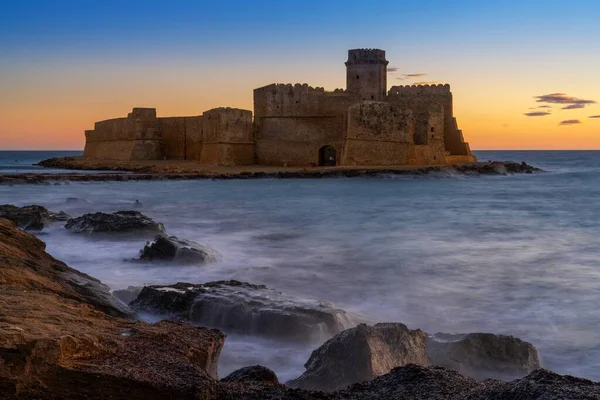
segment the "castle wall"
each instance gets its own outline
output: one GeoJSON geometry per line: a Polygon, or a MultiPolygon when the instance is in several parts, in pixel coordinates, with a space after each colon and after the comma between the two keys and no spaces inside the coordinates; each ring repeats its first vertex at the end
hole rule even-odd
{"type": "Polygon", "coordinates": [[[170,117],[168,118],[159,118],[159,129],[162,135],[162,142],[164,154],[164,157],[168,159],[185,159],[186,131],[186,126],[185,117],[170,117]]]}
{"type": "Polygon", "coordinates": [[[184,117],[171,117],[159,118],[159,130],[162,136],[162,145],[164,157],[168,159],[199,159],[200,155],[202,142],[201,133],[201,116],[186,116],[184,117]]]}
{"type": "Polygon", "coordinates": [[[196,117],[189,117],[185,119],[186,141],[186,145],[185,158],[188,160],[200,160],[203,142],[202,137],[202,126],[203,116],[198,116],[196,117]]]}
{"type": "Polygon", "coordinates": [[[126,118],[120,118],[96,122],[94,130],[86,131],[86,144],[84,150],[84,157],[127,161],[132,160],[145,160],[162,158],[162,152],[160,142],[160,135],[157,129],[156,111],[154,109],[134,108],[126,118]]]}
{"type": "Polygon", "coordinates": [[[248,110],[235,109],[231,108],[217,108],[204,112],[202,119],[202,144],[200,158],[201,164],[226,165],[249,165],[254,164],[254,160],[255,144],[253,139],[252,112],[248,110]]]}
{"type": "Polygon", "coordinates": [[[401,108],[393,104],[382,102],[365,101],[348,108],[348,125],[341,162],[341,165],[397,165],[408,164],[411,150],[414,146],[413,142],[414,132],[414,123],[411,110],[401,108]]]}
{"type": "Polygon", "coordinates": [[[256,140],[256,162],[261,165],[294,166],[303,166],[318,165],[319,159],[319,150],[322,146],[329,145],[335,147],[339,159],[343,142],[345,118],[341,116],[323,116],[319,117],[280,117],[260,118],[255,121],[257,133],[256,140]]]}
{"type": "Polygon", "coordinates": [[[443,106],[444,112],[444,143],[446,151],[453,155],[470,155],[470,151],[467,143],[465,143],[461,132],[457,126],[453,114],[453,104],[452,95],[449,84],[441,85],[398,86],[394,86],[389,90],[387,100],[402,107],[412,109],[415,115],[425,115],[430,104],[435,102],[443,106]]]}

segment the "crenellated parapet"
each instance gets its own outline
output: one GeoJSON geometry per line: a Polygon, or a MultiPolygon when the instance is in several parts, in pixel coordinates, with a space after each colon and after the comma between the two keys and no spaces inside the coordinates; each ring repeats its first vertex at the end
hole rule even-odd
{"type": "Polygon", "coordinates": [[[254,90],[254,102],[255,118],[272,117],[310,117],[322,115],[337,115],[345,113],[347,109],[347,105],[337,107],[337,103],[332,103],[331,97],[335,96],[336,100],[349,94],[344,89],[337,89],[334,91],[327,91],[322,87],[312,87],[305,83],[297,83],[295,84],[271,84],[254,90]]]}
{"type": "Polygon", "coordinates": [[[391,87],[388,93],[389,96],[413,96],[422,94],[425,95],[451,95],[450,86],[449,84],[434,84],[432,85],[400,85],[391,87]]]}
{"type": "Polygon", "coordinates": [[[389,62],[386,59],[385,52],[384,50],[368,48],[361,48],[359,49],[352,49],[348,50],[348,59],[345,63],[346,66],[359,65],[366,65],[381,64],[387,66],[389,62]]]}

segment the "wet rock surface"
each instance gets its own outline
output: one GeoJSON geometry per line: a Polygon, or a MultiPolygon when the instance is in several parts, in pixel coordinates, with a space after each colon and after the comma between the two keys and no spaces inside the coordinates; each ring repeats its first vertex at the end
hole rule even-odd
{"type": "Polygon", "coordinates": [[[318,343],[354,325],[345,311],[335,308],[329,303],[313,299],[296,298],[268,288],[265,286],[230,280],[211,282],[203,284],[178,283],[170,286],[150,286],[144,287],[138,297],[131,304],[136,310],[152,313],[177,319],[188,320],[194,323],[222,329],[226,332],[232,332],[270,337],[286,340],[313,343],[318,343]]]}
{"type": "Polygon", "coordinates": [[[227,382],[239,382],[244,383],[255,382],[267,384],[278,384],[279,382],[277,376],[271,369],[258,365],[241,368],[233,372],[226,377],[220,381],[227,382]]]}
{"type": "Polygon", "coordinates": [[[154,221],[145,215],[137,211],[119,211],[111,214],[99,212],[95,213],[89,213],[79,217],[70,219],[66,223],[65,227],[73,232],[77,233],[98,234],[96,233],[127,234],[132,234],[146,236],[166,233],[163,225],[154,221]]]}
{"type": "Polygon", "coordinates": [[[130,286],[126,289],[113,290],[112,295],[121,301],[127,305],[137,298],[143,287],[139,286],[139,287],[130,286]]]}
{"type": "Polygon", "coordinates": [[[305,389],[331,391],[343,389],[355,383],[364,382],[385,374],[396,367],[410,364],[429,365],[429,359],[426,348],[426,334],[420,330],[410,330],[405,325],[398,323],[383,323],[372,326],[361,324],[356,327],[346,330],[330,339],[313,352],[305,365],[306,370],[300,377],[286,383],[291,386],[305,389]]]}
{"type": "Polygon", "coordinates": [[[292,388],[276,383],[276,376],[267,368],[259,366],[246,367],[236,371],[220,382],[217,378],[217,360],[226,335],[216,330],[194,327],[186,323],[163,321],[154,325],[128,319],[126,310],[107,301],[107,289],[100,282],[67,266],[46,253],[44,242],[18,228],[10,221],[0,218],[0,398],[9,400],[108,399],[118,400],[167,399],[244,400],[308,400],[443,399],[458,400],[545,399],[600,399],[600,383],[539,369],[522,378],[508,382],[494,380],[478,381],[442,367],[426,367],[412,364],[397,368],[368,382],[355,384],[343,390],[327,393],[292,388]],[[91,282],[98,286],[80,286],[80,282],[91,282]]]}
{"type": "Polygon", "coordinates": [[[174,236],[161,235],[157,235],[153,242],[147,244],[140,252],[140,260],[153,261],[176,261],[180,263],[191,264],[201,264],[215,262],[221,259],[220,254],[214,250],[195,242],[187,240],[180,239],[174,236]]]}
{"type": "Polygon", "coordinates": [[[217,391],[216,371],[218,357],[225,337],[221,332],[168,321],[152,325],[128,319],[128,309],[122,303],[114,301],[107,288],[98,281],[67,266],[46,253],[44,243],[33,236],[19,229],[7,219],[0,220],[0,399],[71,399],[94,398],[128,399],[137,398],[200,398],[210,396],[217,391]]]}
{"type": "Polygon", "coordinates": [[[506,380],[510,380],[521,377],[540,368],[540,364],[537,350],[532,344],[511,336],[499,335],[484,333],[473,333],[461,335],[437,334],[427,338],[427,349],[432,364],[449,368],[457,371],[464,375],[480,380],[491,378],[506,380]]]}
{"type": "Polygon", "coordinates": [[[64,221],[68,219],[69,215],[61,211],[57,213],[51,212],[44,207],[37,205],[32,205],[21,207],[6,204],[4,205],[0,205],[0,218],[5,218],[15,223],[19,228],[30,231],[40,231],[47,225],[52,222],[59,221],[64,221]]]}

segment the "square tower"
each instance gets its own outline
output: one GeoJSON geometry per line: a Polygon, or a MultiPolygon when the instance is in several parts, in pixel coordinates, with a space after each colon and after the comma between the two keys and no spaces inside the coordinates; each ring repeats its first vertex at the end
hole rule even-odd
{"type": "Polygon", "coordinates": [[[363,100],[383,101],[385,99],[387,90],[387,68],[388,62],[385,57],[385,51],[378,49],[352,49],[348,51],[348,61],[344,62],[347,68],[347,91],[353,93],[359,94],[363,100]]]}

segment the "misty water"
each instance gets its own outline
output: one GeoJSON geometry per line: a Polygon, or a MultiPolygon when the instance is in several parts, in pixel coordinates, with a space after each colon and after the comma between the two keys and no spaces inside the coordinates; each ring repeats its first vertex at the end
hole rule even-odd
{"type": "MultiPolygon", "coordinates": [[[[143,203],[142,212],[166,225],[167,233],[212,247],[224,256],[221,262],[204,266],[156,266],[123,261],[137,256],[146,240],[107,240],[72,234],[56,223],[39,235],[47,244],[48,252],[72,267],[96,277],[114,289],[146,284],[197,283],[223,279],[234,279],[265,285],[294,296],[325,300],[371,323],[396,321],[430,332],[489,332],[515,335],[538,346],[543,366],[558,372],[600,380],[600,332],[597,327],[600,316],[600,217],[600,152],[477,152],[481,160],[523,160],[549,171],[538,175],[478,176],[439,175],[423,177],[388,177],[350,179],[97,182],[50,185],[0,185],[0,202],[19,205],[40,204],[54,211],[63,210],[74,216],[89,212],[131,209],[136,198],[143,203]],[[76,204],[66,204],[68,196],[87,200],[76,204]]],[[[228,335],[218,372],[222,376],[241,366],[261,364],[274,369],[282,381],[299,375],[309,354],[319,344],[301,345],[238,335],[228,335]]]]}

